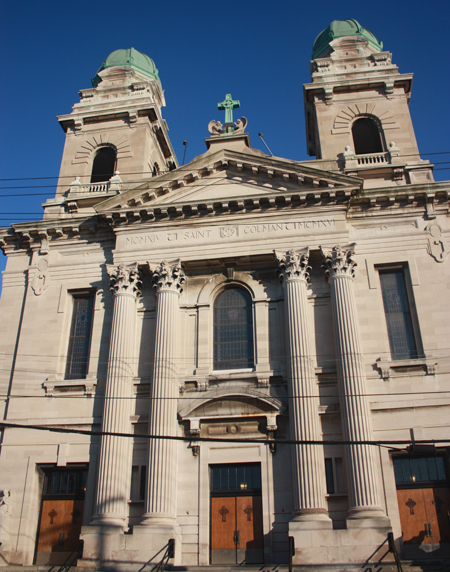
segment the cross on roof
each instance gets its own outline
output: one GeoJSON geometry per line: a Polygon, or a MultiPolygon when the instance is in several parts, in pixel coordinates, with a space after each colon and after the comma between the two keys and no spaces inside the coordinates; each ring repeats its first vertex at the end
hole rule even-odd
{"type": "Polygon", "coordinates": [[[233,127],[233,110],[240,107],[240,102],[237,100],[232,100],[231,94],[227,94],[223,102],[218,103],[218,110],[225,110],[225,125],[224,123],[225,128],[229,127],[233,127]]]}

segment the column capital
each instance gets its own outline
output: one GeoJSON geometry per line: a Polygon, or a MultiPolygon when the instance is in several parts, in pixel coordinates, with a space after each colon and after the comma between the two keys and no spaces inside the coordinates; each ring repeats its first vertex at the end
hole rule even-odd
{"type": "Polygon", "coordinates": [[[301,250],[290,249],[285,253],[278,252],[274,250],[274,254],[276,258],[278,266],[278,272],[281,282],[287,282],[293,280],[299,280],[309,281],[309,271],[311,267],[308,266],[309,256],[309,247],[301,250]]]}
{"type": "Polygon", "coordinates": [[[173,263],[169,263],[166,261],[156,264],[148,263],[152,276],[153,285],[157,294],[162,290],[170,290],[179,294],[181,294],[185,280],[185,275],[181,265],[181,259],[179,259],[173,263]]]}
{"type": "Polygon", "coordinates": [[[329,282],[336,277],[348,277],[353,278],[355,273],[354,269],[357,265],[353,258],[355,253],[355,243],[354,243],[342,248],[338,244],[330,251],[325,251],[321,246],[320,248],[324,264],[322,265],[322,269],[324,269],[325,276],[329,282]]]}
{"type": "Polygon", "coordinates": [[[142,284],[137,262],[127,265],[123,264],[115,265],[106,265],[107,272],[110,278],[110,288],[113,294],[128,294],[136,297],[141,295],[142,284]]]}

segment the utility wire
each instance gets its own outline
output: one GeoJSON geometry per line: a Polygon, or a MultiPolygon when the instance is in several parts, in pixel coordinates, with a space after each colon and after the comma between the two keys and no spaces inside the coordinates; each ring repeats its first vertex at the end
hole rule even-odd
{"type": "MultiPolygon", "coordinates": [[[[0,178],[0,182],[26,180],[65,179],[74,179],[75,175],[68,175],[64,176],[49,176],[33,177],[11,178],[0,178]]],[[[443,151],[439,152],[423,153],[402,154],[400,158],[407,157],[418,157],[450,154],[450,151],[443,151]]],[[[160,176],[174,171],[179,172],[191,172],[195,170],[202,170],[204,167],[197,169],[183,169],[181,166],[171,171],[168,170],[162,171],[156,176],[160,176]]],[[[288,160],[295,164],[299,164],[308,163],[304,166],[311,167],[315,160],[306,159],[304,160],[288,160]]],[[[136,175],[147,174],[153,176],[151,171],[139,172],[127,172],[119,171],[121,176],[122,175],[138,174],[136,175]]],[[[91,177],[90,173],[89,175],[80,176],[80,179],[84,177],[89,178],[91,177]]]]}
{"type": "Polygon", "coordinates": [[[418,440],[399,440],[362,440],[358,441],[352,440],[306,440],[254,438],[231,438],[209,437],[198,437],[151,435],[128,433],[99,431],[78,429],[69,429],[61,427],[20,424],[16,423],[0,422],[0,428],[16,428],[70,434],[79,434],[89,436],[105,436],[130,438],[134,439],[139,438],[149,440],[172,440],[190,443],[207,442],[230,443],[247,443],[287,445],[363,445],[383,446],[398,445],[443,444],[450,443],[450,439],[440,439],[418,440]]]}

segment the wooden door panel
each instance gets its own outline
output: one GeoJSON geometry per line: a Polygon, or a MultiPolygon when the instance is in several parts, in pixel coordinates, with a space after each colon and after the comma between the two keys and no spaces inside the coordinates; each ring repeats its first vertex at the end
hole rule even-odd
{"type": "Polygon", "coordinates": [[[236,529],[236,497],[213,497],[211,500],[211,550],[234,550],[236,547],[234,541],[234,533],[236,529]]]}
{"type": "Polygon", "coordinates": [[[237,521],[237,528],[240,532],[240,542],[238,548],[249,549],[259,549],[263,548],[262,526],[262,501],[261,497],[255,497],[249,496],[247,497],[237,497],[236,517],[237,521]]]}
{"type": "Polygon", "coordinates": [[[403,540],[404,543],[419,544],[426,543],[425,523],[428,523],[423,494],[423,489],[402,489],[397,491],[398,500],[403,540]]]}
{"type": "Polygon", "coordinates": [[[431,526],[432,535],[429,539],[429,543],[437,544],[438,543],[450,543],[450,526],[449,522],[450,506],[450,490],[446,487],[434,487],[436,488],[424,489],[424,500],[427,517],[427,521],[431,526]]]}
{"type": "Polygon", "coordinates": [[[75,500],[44,500],[43,502],[39,532],[36,563],[39,565],[58,564],[62,564],[72,551],[78,547],[81,530],[84,504],[84,500],[75,500]]]}
{"type": "Polygon", "coordinates": [[[249,564],[260,563],[264,563],[264,550],[262,516],[262,498],[249,496],[247,497],[237,497],[236,502],[236,526],[239,533],[239,538],[240,542],[237,546],[237,562],[249,564]]]}
{"type": "Polygon", "coordinates": [[[49,552],[58,550],[58,546],[59,535],[62,531],[64,526],[65,512],[65,505],[66,501],[62,500],[47,500],[43,501],[39,533],[38,552],[49,552]]]}

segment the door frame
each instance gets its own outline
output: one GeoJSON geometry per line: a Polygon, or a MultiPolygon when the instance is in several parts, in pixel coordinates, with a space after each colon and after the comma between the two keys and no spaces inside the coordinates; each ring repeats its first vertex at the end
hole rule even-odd
{"type": "MultiPolygon", "coordinates": [[[[212,510],[213,498],[225,498],[234,499],[237,506],[237,498],[251,497],[253,498],[261,498],[261,523],[262,557],[262,561],[254,564],[264,564],[264,541],[263,518],[262,495],[262,481],[260,490],[240,490],[238,489],[229,491],[225,490],[215,492],[210,489],[210,543],[209,541],[210,562],[212,562],[212,535],[213,529],[212,510]]],[[[233,466],[235,467],[240,465],[253,466],[257,466],[259,469],[261,479],[261,463],[255,462],[257,463],[237,463],[213,463],[209,464],[210,477],[211,479],[211,468],[215,466],[233,466]]],[[[237,560],[238,550],[245,550],[236,548],[234,548],[236,555],[236,562],[232,563],[222,563],[225,565],[242,565],[237,560]]],[[[235,518],[237,521],[237,512],[235,512],[235,518]]]]}
{"type": "Polygon", "coordinates": [[[48,474],[52,472],[86,472],[86,484],[87,482],[89,464],[69,464],[65,466],[59,466],[52,464],[47,465],[36,465],[37,470],[40,477],[43,476],[42,485],[40,488],[39,512],[36,531],[34,552],[33,559],[33,565],[36,565],[37,556],[43,507],[45,500],[50,500],[54,499],[63,500],[83,500],[84,503],[86,497],[85,490],[81,493],[69,494],[54,495],[47,493],[48,478],[48,474]]]}
{"type": "Polygon", "coordinates": [[[199,487],[198,491],[199,507],[199,542],[198,565],[210,565],[210,533],[211,527],[210,516],[211,502],[209,472],[209,466],[215,464],[240,464],[259,463],[261,467],[261,482],[264,558],[265,565],[273,562],[271,523],[271,514],[274,515],[273,474],[272,465],[273,455],[265,443],[256,444],[217,443],[202,443],[199,458],[199,487]]]}

